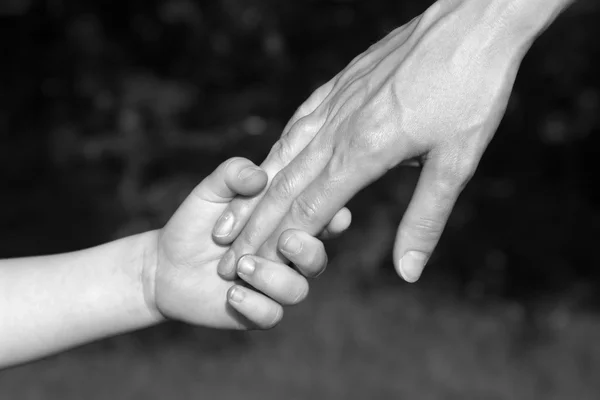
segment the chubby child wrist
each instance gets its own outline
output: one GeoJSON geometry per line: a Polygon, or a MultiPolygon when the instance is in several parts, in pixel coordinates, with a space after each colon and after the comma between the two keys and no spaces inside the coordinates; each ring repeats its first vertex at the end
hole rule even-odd
{"type": "Polygon", "coordinates": [[[148,312],[159,322],[167,318],[161,312],[157,304],[156,297],[156,274],[158,266],[158,251],[160,236],[160,230],[154,230],[142,233],[142,244],[140,247],[140,251],[138,271],[140,282],[141,293],[148,312]]]}

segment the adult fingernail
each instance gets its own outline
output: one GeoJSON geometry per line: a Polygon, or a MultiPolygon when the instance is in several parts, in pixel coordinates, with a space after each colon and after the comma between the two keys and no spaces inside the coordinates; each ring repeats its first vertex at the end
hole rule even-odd
{"type": "Polygon", "coordinates": [[[224,237],[229,235],[233,229],[234,222],[234,218],[233,213],[229,212],[224,213],[226,214],[221,215],[216,224],[214,232],[214,236],[219,237],[224,237]]]}
{"type": "Polygon", "coordinates": [[[298,239],[295,235],[291,235],[283,244],[282,249],[282,251],[291,255],[295,255],[300,253],[303,249],[303,245],[302,241],[298,239]]]}
{"type": "Polygon", "coordinates": [[[238,263],[238,272],[239,274],[249,276],[253,274],[255,270],[255,262],[252,258],[248,256],[243,256],[238,263]]]}
{"type": "Polygon", "coordinates": [[[218,267],[218,272],[221,276],[225,277],[229,277],[233,272],[235,267],[234,262],[235,264],[235,255],[232,250],[228,250],[224,255],[220,261],[218,267]]]}
{"type": "Polygon", "coordinates": [[[408,282],[411,283],[418,281],[423,271],[425,265],[429,257],[424,253],[417,251],[408,251],[402,258],[399,262],[399,271],[403,279],[408,282]]]}
{"type": "Polygon", "coordinates": [[[255,174],[261,171],[262,170],[256,167],[247,167],[239,172],[238,177],[241,180],[246,180],[253,176],[255,174]]]}
{"type": "Polygon", "coordinates": [[[246,292],[240,287],[238,286],[233,286],[229,291],[229,298],[232,302],[236,303],[240,303],[244,300],[246,292]]]}

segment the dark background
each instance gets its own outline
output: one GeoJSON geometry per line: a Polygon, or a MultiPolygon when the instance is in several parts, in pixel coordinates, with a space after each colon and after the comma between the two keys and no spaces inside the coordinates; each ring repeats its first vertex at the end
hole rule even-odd
{"type": "MultiPolygon", "coordinates": [[[[89,345],[44,361],[0,373],[0,398],[276,398],[376,398],[463,399],[598,398],[600,391],[599,253],[600,227],[598,172],[600,94],[599,69],[600,5],[592,0],[580,0],[535,43],[522,65],[507,114],[476,175],[459,200],[441,244],[418,286],[404,284],[394,274],[390,258],[395,230],[415,185],[417,170],[398,168],[355,198],[349,206],[355,216],[351,231],[327,245],[331,262],[328,272],[314,284],[307,302],[289,311],[283,324],[269,333],[225,333],[171,324],[89,345]]],[[[296,107],[317,87],[341,70],[353,57],[395,28],[422,12],[432,2],[412,0],[314,0],[128,1],[4,0],[0,5],[0,202],[0,257],[46,254],[78,249],[163,225],[192,187],[227,157],[241,155],[260,164],[296,107]]]]}

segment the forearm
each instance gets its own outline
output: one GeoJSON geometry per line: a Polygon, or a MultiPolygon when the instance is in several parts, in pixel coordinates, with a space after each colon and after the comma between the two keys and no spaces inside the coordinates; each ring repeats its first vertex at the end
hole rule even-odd
{"type": "Polygon", "coordinates": [[[450,16],[467,31],[483,41],[487,39],[489,45],[496,48],[509,47],[524,55],[534,41],[574,0],[439,0],[425,13],[432,16],[434,20],[444,16],[450,16]]]}
{"type": "Polygon", "coordinates": [[[0,261],[0,367],[36,359],[75,346],[109,336],[145,327],[160,322],[162,318],[147,303],[142,280],[144,264],[152,261],[153,252],[149,251],[156,242],[156,232],[148,232],[143,234],[129,237],[90,249],[59,255],[4,260],[0,261]]]}
{"type": "Polygon", "coordinates": [[[506,27],[506,33],[515,41],[519,41],[519,38],[524,38],[530,43],[538,37],[574,0],[491,0],[498,4],[498,9],[506,27]]]}

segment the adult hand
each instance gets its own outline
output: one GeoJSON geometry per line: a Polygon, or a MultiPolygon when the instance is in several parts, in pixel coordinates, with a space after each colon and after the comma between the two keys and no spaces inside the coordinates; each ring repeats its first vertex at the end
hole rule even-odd
{"type": "Polygon", "coordinates": [[[457,198],[473,174],[504,113],[518,68],[525,53],[536,36],[557,12],[558,3],[566,0],[551,0],[552,6],[540,0],[440,0],[420,16],[394,31],[352,61],[340,74],[313,93],[294,115],[262,165],[271,180],[269,188],[255,199],[235,199],[222,217],[231,223],[228,230],[218,223],[213,234],[216,241],[225,244],[235,241],[219,265],[219,274],[230,279],[234,277],[236,260],[244,254],[253,253],[271,259],[277,258],[276,240],[282,232],[292,227],[316,234],[353,195],[397,165],[408,160],[419,159],[423,166],[417,187],[399,227],[394,249],[394,263],[399,274],[410,283],[418,280],[440,237],[457,198]]]}

